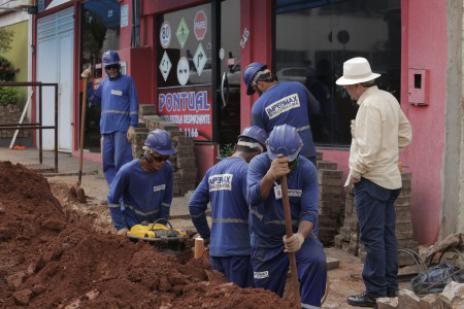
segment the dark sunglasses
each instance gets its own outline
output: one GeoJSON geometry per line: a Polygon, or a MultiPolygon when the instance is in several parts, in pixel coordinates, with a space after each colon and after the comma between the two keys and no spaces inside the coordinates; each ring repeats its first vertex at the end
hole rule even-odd
{"type": "Polygon", "coordinates": [[[169,156],[167,155],[164,156],[152,155],[152,157],[155,161],[160,162],[164,162],[168,160],[169,158],[169,156]]]}
{"type": "Polygon", "coordinates": [[[105,70],[108,70],[117,69],[115,70],[119,69],[119,65],[115,64],[116,65],[109,65],[105,67],[105,70]]]}

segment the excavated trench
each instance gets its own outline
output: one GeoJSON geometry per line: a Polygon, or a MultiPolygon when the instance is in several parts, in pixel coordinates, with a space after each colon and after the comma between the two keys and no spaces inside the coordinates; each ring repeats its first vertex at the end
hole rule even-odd
{"type": "Polygon", "coordinates": [[[134,243],[123,237],[98,231],[87,217],[81,216],[61,205],[51,192],[50,186],[44,177],[20,165],[14,165],[9,162],[0,162],[0,308],[30,307],[35,308],[181,308],[293,308],[291,304],[272,293],[258,289],[242,289],[225,281],[222,275],[211,270],[205,260],[192,260],[190,250],[177,255],[166,254],[145,243],[134,243]]]}

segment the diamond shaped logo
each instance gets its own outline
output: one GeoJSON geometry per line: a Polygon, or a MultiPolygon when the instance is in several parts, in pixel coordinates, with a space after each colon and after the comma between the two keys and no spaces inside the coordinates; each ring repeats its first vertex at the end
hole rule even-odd
{"type": "Polygon", "coordinates": [[[159,68],[163,77],[166,83],[166,81],[172,67],[172,64],[168,56],[166,51],[165,51],[162,58],[160,63],[159,68]]]}
{"type": "Polygon", "coordinates": [[[207,57],[205,52],[203,48],[201,43],[200,43],[197,48],[193,58],[194,65],[199,76],[201,76],[202,73],[206,63],[207,63],[207,57]]]}
{"type": "Polygon", "coordinates": [[[176,36],[179,43],[182,49],[184,47],[189,35],[190,31],[186,22],[184,18],[182,18],[179,24],[176,32],[176,36]]]}

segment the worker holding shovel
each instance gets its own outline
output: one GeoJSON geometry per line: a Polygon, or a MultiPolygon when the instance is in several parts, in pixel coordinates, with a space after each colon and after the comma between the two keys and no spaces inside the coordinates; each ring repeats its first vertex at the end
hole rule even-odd
{"type": "Polygon", "coordinates": [[[250,244],[248,220],[249,216],[249,209],[246,200],[247,185],[246,181],[248,162],[255,156],[263,152],[265,148],[265,142],[267,135],[264,130],[256,126],[252,126],[245,129],[239,137],[233,154],[229,157],[222,160],[208,170],[193,194],[189,204],[189,209],[192,220],[199,234],[205,239],[210,240],[209,252],[212,268],[223,273],[228,280],[241,287],[253,287],[252,271],[250,259],[250,244]],[[206,211],[208,202],[211,202],[212,216],[212,225],[210,229],[206,220],[206,211]]]}
{"type": "Polygon", "coordinates": [[[247,175],[248,197],[251,215],[251,244],[252,250],[251,257],[255,286],[273,291],[279,295],[283,295],[288,269],[293,264],[298,270],[292,269],[292,276],[299,280],[301,286],[298,289],[298,281],[289,287],[289,292],[301,294],[300,303],[296,305],[306,308],[319,308],[325,291],[327,274],[325,256],[322,245],[317,238],[318,198],[318,184],[316,167],[310,161],[300,154],[303,143],[295,127],[285,124],[274,127],[266,141],[267,153],[256,156],[250,163],[247,175]],[[286,218],[283,204],[289,206],[287,220],[291,233],[286,233],[286,218]]]}
{"type": "MultiPolygon", "coordinates": [[[[129,76],[122,74],[119,54],[113,50],[107,50],[102,57],[102,63],[107,76],[101,82],[95,91],[90,83],[88,89],[89,100],[93,103],[101,103],[100,133],[102,136],[101,140],[103,172],[109,186],[119,169],[126,163],[132,160],[132,152],[130,143],[135,137],[135,128],[138,124],[138,103],[136,90],[134,80],[129,76]]],[[[85,79],[89,79],[92,74],[90,67],[82,72],[81,76],[85,79]]]]}
{"type": "Polygon", "coordinates": [[[145,152],[142,158],[133,160],[127,163],[119,170],[110,186],[110,191],[108,195],[108,202],[113,223],[119,234],[125,234],[132,226],[145,222],[158,222],[164,224],[168,221],[172,198],[173,178],[173,169],[171,164],[168,160],[170,155],[176,154],[171,142],[171,136],[166,130],[156,129],[149,133],[145,141],[143,148],[145,152]],[[121,200],[125,204],[124,210],[120,206],[121,200]]]}

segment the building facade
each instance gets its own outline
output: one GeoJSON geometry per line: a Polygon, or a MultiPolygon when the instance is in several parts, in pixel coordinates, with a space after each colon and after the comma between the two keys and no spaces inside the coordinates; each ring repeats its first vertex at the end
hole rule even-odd
{"type": "MultiPolygon", "coordinates": [[[[325,159],[336,162],[346,172],[350,138],[349,124],[357,108],[334,82],[342,73],[342,63],[353,56],[363,56],[369,59],[375,71],[381,73],[380,87],[394,93],[413,127],[414,141],[401,155],[401,160],[406,169],[412,172],[412,215],[416,238],[422,243],[430,243],[451,232],[462,231],[464,227],[464,169],[461,158],[463,151],[462,82],[463,2],[448,0],[380,0],[376,1],[354,0],[195,0],[49,1],[39,1],[39,13],[36,18],[36,53],[34,57],[36,80],[53,79],[59,81],[70,94],[61,94],[60,127],[60,149],[67,151],[77,151],[78,111],[81,86],[77,75],[85,66],[92,65],[98,77],[102,74],[99,60],[103,51],[109,48],[118,50],[123,60],[123,69],[135,79],[140,103],[155,104],[159,113],[178,125],[186,134],[195,138],[199,169],[203,171],[216,162],[219,154],[226,152],[242,128],[250,124],[252,105],[257,96],[247,96],[241,73],[249,62],[258,61],[268,64],[280,80],[290,80],[302,82],[320,100],[322,112],[312,122],[315,140],[325,159]],[[48,59],[51,54],[62,62],[52,77],[49,69],[54,66],[48,59]]],[[[91,111],[87,127],[87,148],[94,151],[85,155],[96,160],[99,156],[98,131],[98,109],[91,111]]]]}

